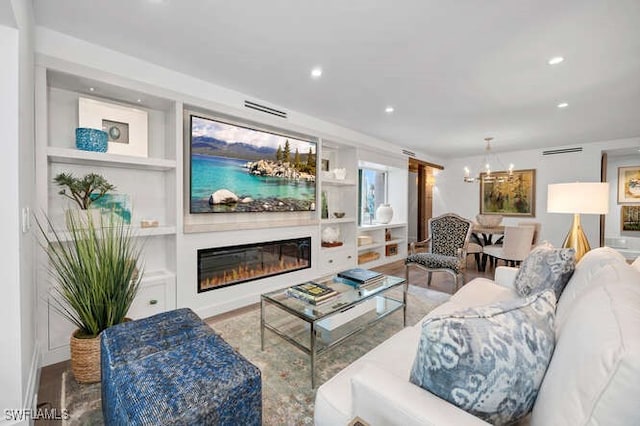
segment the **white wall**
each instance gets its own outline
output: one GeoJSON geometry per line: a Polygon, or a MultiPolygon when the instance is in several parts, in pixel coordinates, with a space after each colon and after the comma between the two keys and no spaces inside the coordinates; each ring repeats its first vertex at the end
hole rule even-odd
{"type": "MultiPolygon", "coordinates": [[[[582,146],[583,152],[542,156],[542,149],[498,153],[498,157],[505,164],[513,163],[516,169],[536,169],[535,218],[525,218],[529,220],[534,219],[542,223],[541,238],[557,246],[561,245],[572,223],[572,215],[550,213],[546,212],[547,185],[553,183],[573,182],[577,181],[592,182],[600,182],[600,171],[601,155],[604,150],[637,146],[640,142],[640,138],[614,140],[554,147],[545,149],[556,149],[582,146]]],[[[445,169],[438,174],[434,192],[434,216],[450,211],[472,219],[479,211],[479,183],[463,183],[464,167],[468,166],[472,171],[478,168],[483,157],[477,156],[450,160],[444,163],[445,169]]],[[[592,247],[599,247],[599,217],[595,215],[582,215],[582,226],[592,247]]],[[[520,218],[506,217],[503,224],[515,224],[520,218]]]]}
{"type": "MultiPolygon", "coordinates": [[[[10,5],[17,27],[0,26],[0,55],[3,59],[3,64],[0,68],[0,137],[4,153],[0,158],[0,181],[5,183],[0,191],[2,202],[0,213],[0,226],[4,249],[0,258],[0,269],[2,273],[2,285],[0,291],[3,307],[0,311],[0,334],[3,340],[0,350],[0,407],[1,411],[0,424],[27,424],[27,421],[13,421],[5,418],[4,409],[32,408],[36,391],[38,359],[35,341],[35,298],[33,272],[34,244],[28,229],[21,230],[21,211],[32,204],[34,189],[33,175],[34,167],[33,154],[34,150],[33,77],[33,14],[30,2],[15,0],[10,5]]],[[[8,2],[3,0],[5,10],[8,2]]]]}

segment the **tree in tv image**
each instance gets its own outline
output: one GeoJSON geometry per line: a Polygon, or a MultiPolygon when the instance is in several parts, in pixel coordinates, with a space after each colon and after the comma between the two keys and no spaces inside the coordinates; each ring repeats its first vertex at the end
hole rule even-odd
{"type": "Polygon", "coordinates": [[[202,117],[190,115],[191,150],[190,161],[191,182],[190,199],[190,213],[258,212],[315,211],[316,187],[316,143],[274,133],[202,117]]]}

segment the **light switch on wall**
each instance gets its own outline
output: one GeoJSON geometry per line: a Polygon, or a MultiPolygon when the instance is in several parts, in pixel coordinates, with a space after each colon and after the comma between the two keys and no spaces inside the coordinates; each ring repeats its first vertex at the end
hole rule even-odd
{"type": "Polygon", "coordinates": [[[28,207],[23,207],[22,210],[22,215],[21,222],[22,232],[25,233],[29,232],[29,231],[31,227],[31,215],[30,208],[28,207]]]}

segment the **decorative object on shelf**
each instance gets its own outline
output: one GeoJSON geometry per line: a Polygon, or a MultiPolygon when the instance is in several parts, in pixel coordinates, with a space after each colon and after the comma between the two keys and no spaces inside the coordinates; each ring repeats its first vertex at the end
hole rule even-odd
{"type": "Polygon", "coordinates": [[[79,127],[75,131],[76,143],[76,148],[80,150],[98,152],[107,152],[108,144],[108,134],[104,131],[99,129],[79,127]]]}
{"type": "Polygon", "coordinates": [[[126,194],[106,194],[101,197],[93,201],[92,205],[94,209],[99,209],[104,212],[111,212],[123,220],[125,224],[131,224],[131,208],[130,197],[126,194]]]}
{"type": "Polygon", "coordinates": [[[392,238],[391,230],[388,228],[386,228],[385,231],[385,241],[390,241],[392,238]]]}
{"type": "Polygon", "coordinates": [[[321,196],[321,219],[327,219],[329,218],[327,196],[326,191],[322,191],[321,196]]]}
{"type": "Polygon", "coordinates": [[[357,238],[357,245],[359,246],[363,246],[371,244],[373,244],[373,238],[369,235],[359,235],[357,238]]]}
{"type": "Polygon", "coordinates": [[[338,227],[328,226],[327,226],[322,229],[321,237],[321,241],[327,243],[331,243],[338,242],[340,238],[340,231],[338,227]]]}
{"type": "Polygon", "coordinates": [[[75,177],[72,173],[60,173],[52,179],[58,186],[62,188],[58,193],[72,200],[83,210],[88,209],[91,204],[105,196],[108,192],[116,189],[116,187],[108,182],[103,176],[95,173],[90,173],[80,178],[75,177]]]}
{"type": "Polygon", "coordinates": [[[621,232],[636,231],[640,231],[640,206],[634,206],[623,205],[621,208],[621,232]]]}
{"type": "Polygon", "coordinates": [[[149,228],[158,227],[159,225],[159,221],[155,219],[142,219],[140,223],[140,227],[143,228],[149,228]]]}
{"type": "Polygon", "coordinates": [[[148,147],[148,115],[146,111],[136,108],[103,102],[93,99],[79,97],[78,105],[79,109],[79,126],[102,129],[108,135],[108,153],[136,156],[147,157],[148,147]]]}
{"type": "Polygon", "coordinates": [[[640,166],[632,166],[628,167],[618,167],[618,191],[617,200],[618,204],[625,203],[640,203],[640,166]]]}
{"type": "Polygon", "coordinates": [[[346,177],[347,172],[346,168],[334,168],[332,172],[336,180],[344,180],[346,177]]]}
{"type": "Polygon", "coordinates": [[[494,180],[480,180],[480,206],[479,210],[480,214],[496,214],[504,216],[535,217],[535,169],[512,171],[509,179],[499,180],[500,176],[507,176],[507,172],[497,172],[493,173],[494,180]]]}
{"type": "Polygon", "coordinates": [[[471,176],[471,170],[465,165],[464,172],[464,182],[470,183],[477,182],[489,182],[498,181],[502,182],[511,180],[514,167],[513,163],[509,165],[505,172],[494,173],[495,170],[506,170],[503,164],[497,156],[491,152],[491,141],[495,138],[491,137],[484,138],[486,143],[485,148],[485,153],[479,171],[475,176],[471,176]]]}
{"type": "Polygon", "coordinates": [[[362,264],[374,261],[380,258],[380,253],[379,253],[375,251],[368,251],[358,255],[358,264],[362,264]]]}
{"type": "Polygon", "coordinates": [[[340,218],[344,218],[346,213],[344,212],[339,212],[337,211],[333,213],[333,215],[334,217],[339,219],[340,218]]]}
{"type": "Polygon", "coordinates": [[[490,228],[499,226],[503,220],[503,216],[498,214],[476,214],[476,220],[481,226],[490,228]]]}
{"type": "Polygon", "coordinates": [[[125,321],[125,317],[138,291],[144,270],[138,265],[141,251],[140,240],[134,237],[133,229],[111,214],[108,220],[101,218],[100,222],[94,222],[89,215],[86,222],[80,221],[76,215],[68,215],[66,232],[56,231],[48,216],[43,221],[36,219],[39,231],[41,245],[47,256],[51,273],[56,283],[50,290],[51,307],[77,327],[71,338],[71,367],[77,381],[81,383],[100,382],[100,333],[108,327],[125,321]]]}
{"type": "Polygon", "coordinates": [[[608,214],[609,184],[600,182],[577,182],[573,183],[548,184],[547,212],[552,213],[570,213],[574,215],[572,226],[563,243],[563,248],[574,248],[576,252],[575,257],[577,263],[591,248],[580,224],[580,214],[608,214]]]}
{"type": "Polygon", "coordinates": [[[329,159],[321,159],[321,170],[324,172],[329,172],[330,170],[330,163],[329,159]]]}
{"type": "Polygon", "coordinates": [[[378,223],[387,224],[391,221],[394,211],[390,204],[382,203],[384,204],[380,204],[376,210],[375,216],[378,223]]]}
{"type": "Polygon", "coordinates": [[[394,256],[398,254],[398,244],[397,244],[393,243],[395,244],[390,244],[385,246],[385,254],[387,257],[392,256],[394,256]]]}

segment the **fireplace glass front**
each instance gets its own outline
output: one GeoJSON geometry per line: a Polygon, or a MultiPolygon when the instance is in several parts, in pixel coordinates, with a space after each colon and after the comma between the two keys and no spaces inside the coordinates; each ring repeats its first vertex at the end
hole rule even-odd
{"type": "Polygon", "coordinates": [[[224,247],[197,250],[198,284],[198,293],[276,275],[286,273],[311,267],[311,237],[292,239],[224,247]]]}

